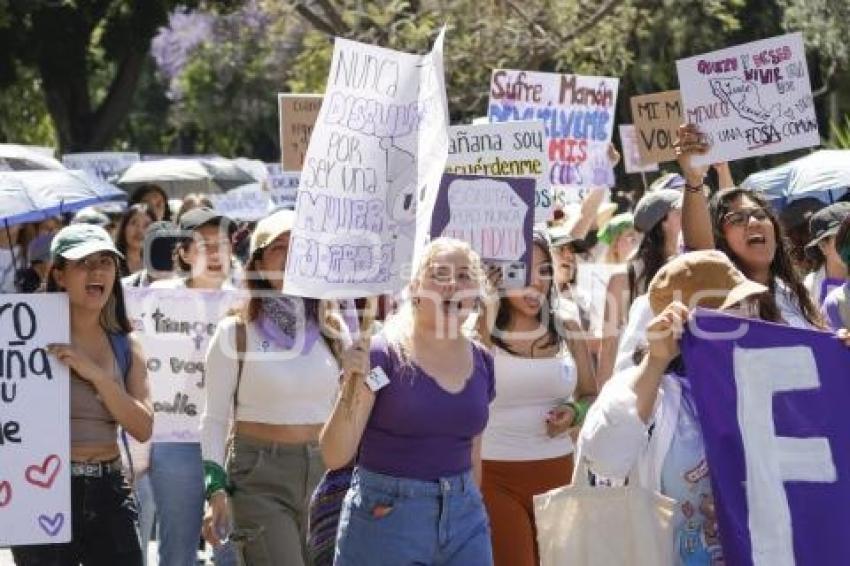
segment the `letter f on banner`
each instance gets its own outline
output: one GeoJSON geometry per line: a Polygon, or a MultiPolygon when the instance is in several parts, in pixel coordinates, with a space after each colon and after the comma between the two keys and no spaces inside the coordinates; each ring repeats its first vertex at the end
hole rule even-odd
{"type": "Polygon", "coordinates": [[[773,414],[773,393],[819,388],[820,384],[815,358],[810,348],[803,346],[778,348],[754,349],[734,348],[734,368],[738,402],[737,415],[743,443],[746,469],[746,494],[749,513],[748,523],[750,534],[753,564],[757,566],[791,566],[795,565],[790,509],[784,486],[785,481],[824,482],[836,482],[836,471],[828,441],[825,437],[807,438],[780,437],[776,435],[773,414]]]}

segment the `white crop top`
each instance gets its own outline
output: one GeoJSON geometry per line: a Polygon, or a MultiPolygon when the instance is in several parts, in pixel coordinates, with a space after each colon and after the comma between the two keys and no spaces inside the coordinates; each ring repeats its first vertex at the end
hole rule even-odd
{"type": "MultiPolygon", "coordinates": [[[[306,354],[294,355],[289,351],[280,348],[260,334],[254,322],[246,326],[246,355],[239,386],[235,420],[279,425],[300,424],[322,424],[329,418],[335,400],[339,379],[339,366],[324,340],[320,337],[306,354]]],[[[201,419],[201,438],[203,458],[224,465],[226,439],[229,432],[231,414],[237,382],[236,337],[236,317],[228,317],[220,322],[210,342],[206,360],[206,407],[201,419]]]]}
{"type": "Polygon", "coordinates": [[[547,436],[546,423],[547,414],[560,402],[571,399],[577,383],[577,370],[573,359],[569,354],[550,358],[528,358],[515,356],[498,347],[493,347],[496,396],[490,407],[490,418],[482,438],[482,458],[486,460],[515,461],[542,460],[570,455],[574,449],[572,440],[566,433],[554,438],[547,436]]]}

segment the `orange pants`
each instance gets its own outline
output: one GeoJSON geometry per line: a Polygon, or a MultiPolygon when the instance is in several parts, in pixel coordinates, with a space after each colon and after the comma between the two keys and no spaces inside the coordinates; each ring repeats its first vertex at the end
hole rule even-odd
{"type": "Polygon", "coordinates": [[[570,483],[573,469],[572,455],[552,459],[529,461],[501,461],[483,460],[482,494],[490,520],[494,566],[537,566],[539,562],[533,508],[533,496],[570,483]]]}

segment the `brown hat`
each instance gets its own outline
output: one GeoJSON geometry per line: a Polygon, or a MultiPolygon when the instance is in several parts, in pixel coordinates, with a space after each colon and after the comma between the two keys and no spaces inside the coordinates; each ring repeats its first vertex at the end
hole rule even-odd
{"type": "Polygon", "coordinates": [[[689,308],[700,307],[716,309],[725,309],[751,296],[761,294],[768,291],[767,287],[746,278],[721,251],[713,250],[704,250],[683,254],[671,260],[662,267],[649,284],[648,292],[650,305],[654,314],[658,315],[672,302],[678,300],[689,308]]]}

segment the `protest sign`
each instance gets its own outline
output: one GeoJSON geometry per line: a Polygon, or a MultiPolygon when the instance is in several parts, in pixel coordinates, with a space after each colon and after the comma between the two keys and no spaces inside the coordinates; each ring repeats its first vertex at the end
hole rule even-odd
{"type": "Polygon", "coordinates": [[[535,180],[527,178],[503,177],[496,178],[490,177],[444,174],[433,210],[430,233],[432,238],[442,236],[455,238],[467,242],[488,264],[500,266],[502,273],[502,285],[507,288],[525,286],[529,282],[532,256],[532,233],[534,218],[535,180]]]}
{"type": "Polygon", "coordinates": [[[781,152],[820,144],[820,140],[801,33],[795,33],[724,49],[677,61],[677,68],[686,122],[698,125],[711,147],[707,153],[693,158],[694,164],[707,164],[781,152]]]}
{"type": "Polygon", "coordinates": [[[605,308],[608,300],[607,290],[611,277],[615,274],[624,272],[623,266],[597,263],[580,263],[577,266],[576,281],[577,293],[587,299],[587,315],[589,319],[589,331],[596,337],[601,337],[603,333],[605,308]]]}
{"type": "Polygon", "coordinates": [[[316,94],[292,94],[278,93],[280,132],[281,162],[284,171],[301,171],[314,127],[322,102],[322,95],[316,94]]]}
{"type": "Polygon", "coordinates": [[[128,315],[144,352],[154,411],[154,428],[152,440],[156,442],[199,442],[200,416],[204,409],[205,357],[210,338],[214,334],[217,323],[232,308],[240,304],[244,299],[242,292],[230,291],[142,288],[126,288],[124,292],[128,315]]]}
{"type": "MultiPolygon", "coordinates": [[[[612,186],[614,182],[613,170],[607,156],[608,147],[613,131],[618,79],[612,78],[498,69],[493,71],[491,80],[488,113],[491,122],[500,122],[522,120],[538,120],[544,123],[548,140],[549,178],[553,186],[561,185],[586,187],[596,185],[612,186]]],[[[580,200],[580,191],[573,189],[577,197],[569,200],[580,200]]]]}
{"type": "Polygon", "coordinates": [[[447,173],[466,175],[528,177],[536,179],[536,190],[534,208],[534,217],[536,222],[545,222],[552,217],[554,206],[553,196],[550,187],[545,132],[542,122],[532,122],[501,123],[467,126],[453,126],[449,128],[449,149],[446,169],[447,173]]]}
{"type": "Polygon", "coordinates": [[[54,343],[70,344],[70,330],[67,295],[63,293],[44,294],[16,294],[0,295],[0,415],[0,546],[70,542],[71,538],[70,451],[69,370],[46,352],[47,345],[54,343]]]}
{"type": "Polygon", "coordinates": [[[299,184],[300,172],[296,171],[283,171],[280,164],[267,164],[267,173],[266,183],[273,209],[282,208],[294,209],[297,191],[299,184]]]}
{"type": "Polygon", "coordinates": [[[429,224],[423,224],[416,216],[429,219],[448,151],[447,132],[448,115],[442,63],[442,41],[445,32],[441,32],[431,53],[422,57],[341,39],[336,40],[325,97],[310,142],[297,194],[296,219],[287,260],[287,289],[290,294],[320,298],[373,295],[400,290],[406,282],[408,265],[415,252],[414,242],[427,240],[429,224]]]}
{"type": "Polygon", "coordinates": [[[232,219],[243,221],[256,221],[267,217],[273,206],[269,192],[263,189],[259,183],[253,183],[221,194],[211,194],[207,195],[217,212],[232,219]]]}
{"type": "Polygon", "coordinates": [[[681,344],[704,441],[725,563],[739,565],[790,566],[794,564],[844,564],[850,554],[850,506],[843,503],[850,500],[850,414],[845,410],[850,393],[850,350],[830,334],[722,315],[699,310],[681,344]]]}
{"type": "Polygon", "coordinates": [[[70,169],[79,169],[91,174],[102,181],[113,182],[131,165],[141,160],[139,153],[125,152],[93,152],[89,153],[82,153],[66,154],[62,156],[63,165],[70,169]]]}
{"type": "Polygon", "coordinates": [[[643,162],[648,163],[655,163],[676,160],[674,145],[677,135],[678,127],[683,123],[681,98],[678,90],[631,97],[630,101],[634,127],[637,131],[638,146],[643,162]]]}
{"type": "Polygon", "coordinates": [[[653,162],[645,162],[639,151],[636,128],[630,124],[620,124],[619,130],[622,147],[622,152],[624,168],[627,173],[641,173],[658,171],[658,164],[653,162]]]}

